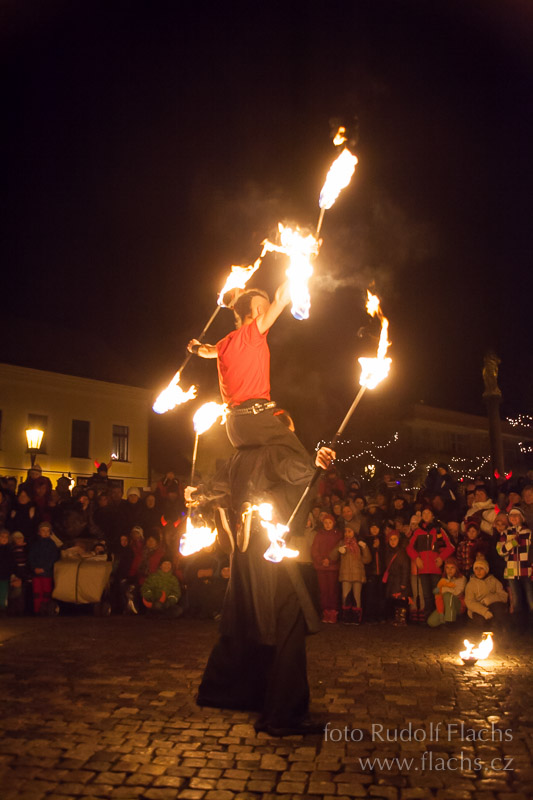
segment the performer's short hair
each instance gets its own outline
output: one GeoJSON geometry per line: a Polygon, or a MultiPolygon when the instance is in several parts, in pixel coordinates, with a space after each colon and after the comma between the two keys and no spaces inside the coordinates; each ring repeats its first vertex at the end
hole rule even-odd
{"type": "Polygon", "coordinates": [[[265,291],[258,289],[249,289],[242,293],[236,300],[233,306],[233,310],[236,317],[237,324],[241,324],[247,316],[251,314],[251,303],[254,296],[261,296],[269,301],[269,296],[265,291]]]}

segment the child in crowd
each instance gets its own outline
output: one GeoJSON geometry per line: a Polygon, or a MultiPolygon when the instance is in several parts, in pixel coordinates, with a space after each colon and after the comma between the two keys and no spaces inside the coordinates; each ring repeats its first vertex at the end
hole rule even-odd
{"type": "Polygon", "coordinates": [[[466,576],[470,575],[472,567],[479,553],[487,559],[490,548],[490,542],[488,538],[485,534],[480,533],[479,526],[479,522],[475,519],[465,520],[465,526],[464,539],[459,543],[456,553],[458,567],[461,573],[466,576]]]}
{"type": "Polygon", "coordinates": [[[9,531],[3,528],[0,532],[0,614],[6,614],[7,612],[9,595],[11,582],[16,573],[16,565],[12,549],[9,540],[9,531]]]}
{"type": "Polygon", "coordinates": [[[337,623],[339,605],[338,590],[338,578],[339,564],[332,557],[335,553],[335,549],[341,538],[341,534],[335,527],[335,521],[332,515],[326,513],[322,522],[323,527],[317,530],[311,549],[311,554],[318,579],[322,612],[322,621],[326,623],[337,623]]]}
{"type": "Polygon", "coordinates": [[[410,560],[401,544],[399,532],[393,529],[389,534],[385,554],[385,570],[382,581],[385,585],[386,611],[388,618],[392,617],[394,626],[405,626],[407,622],[407,612],[410,589],[410,560]]]}
{"type": "Polygon", "coordinates": [[[365,565],[369,563],[371,559],[369,548],[364,540],[356,541],[354,529],[350,523],[345,522],[344,537],[336,548],[335,558],[340,557],[340,566],[338,576],[342,591],[342,619],[344,623],[360,624],[362,620],[362,608],[361,601],[362,585],[366,582],[365,565]],[[352,601],[348,600],[352,594],[352,601]]]}
{"type": "Polygon", "coordinates": [[[461,573],[457,560],[452,557],[448,557],[445,562],[443,575],[434,591],[435,597],[435,609],[429,617],[427,621],[430,627],[436,627],[446,622],[455,622],[459,614],[465,612],[464,595],[466,583],[466,579],[461,573]]]}
{"type": "Polygon", "coordinates": [[[485,625],[488,620],[493,620],[499,626],[505,621],[507,610],[507,594],[502,585],[495,577],[489,574],[489,564],[481,555],[473,564],[473,575],[467,583],[465,591],[465,601],[469,618],[478,625],[485,625]]]}
{"type": "Polygon", "coordinates": [[[531,531],[525,525],[525,515],[520,508],[514,507],[508,512],[509,528],[500,536],[500,540],[497,546],[497,551],[504,559],[506,563],[504,577],[508,585],[513,613],[516,617],[517,624],[523,631],[527,626],[527,617],[533,615],[532,555],[531,548],[531,531]]]}
{"type": "Polygon", "coordinates": [[[31,572],[28,563],[28,549],[22,532],[16,530],[11,537],[11,545],[15,562],[15,573],[17,581],[12,584],[12,588],[10,604],[12,608],[13,613],[18,616],[22,615],[26,610],[30,610],[29,604],[31,603],[31,572]]]}
{"type": "Polygon", "coordinates": [[[133,563],[134,553],[128,535],[124,534],[120,536],[118,547],[114,555],[112,572],[111,577],[111,604],[113,612],[121,612],[126,613],[129,604],[129,610],[135,613],[131,606],[129,594],[131,593],[129,589],[130,580],[129,575],[133,563]]]}
{"type": "Polygon", "coordinates": [[[494,522],[490,548],[488,560],[491,573],[499,580],[503,583],[506,564],[506,560],[498,551],[498,544],[502,535],[505,534],[509,526],[508,516],[506,512],[501,512],[496,515],[494,522]]]}
{"type": "Polygon", "coordinates": [[[385,545],[380,525],[374,518],[369,525],[369,531],[368,546],[371,558],[366,566],[367,581],[365,585],[365,596],[364,603],[366,620],[370,622],[379,622],[384,621],[385,615],[384,601],[385,597],[384,585],[382,580],[385,568],[385,545]]]}
{"type": "Polygon", "coordinates": [[[409,541],[407,552],[409,556],[415,563],[424,599],[424,608],[423,617],[419,613],[419,621],[426,619],[435,607],[433,591],[437,586],[442,573],[441,569],[445,559],[453,553],[454,548],[446,534],[440,526],[435,525],[434,515],[431,509],[426,508],[422,510],[420,525],[409,541]]]}
{"type": "Polygon", "coordinates": [[[51,599],[53,584],[53,571],[55,562],[59,559],[60,555],[59,549],[51,537],[52,531],[49,522],[42,522],[38,528],[38,538],[30,547],[28,560],[32,575],[32,582],[34,609],[35,614],[43,613],[51,599]]]}
{"type": "Polygon", "coordinates": [[[173,565],[171,559],[164,556],[160,562],[158,570],[147,577],[142,586],[141,591],[144,605],[149,611],[161,613],[165,612],[167,616],[177,617],[182,613],[182,609],[177,605],[181,596],[181,587],[179,582],[173,573],[173,565]]]}

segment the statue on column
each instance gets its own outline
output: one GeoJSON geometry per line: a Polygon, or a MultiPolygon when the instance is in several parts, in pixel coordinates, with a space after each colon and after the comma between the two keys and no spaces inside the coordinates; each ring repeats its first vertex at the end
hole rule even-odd
{"type": "Polygon", "coordinates": [[[501,361],[495,352],[490,350],[484,355],[484,363],[482,372],[485,389],[483,396],[485,397],[492,396],[501,397],[501,391],[498,385],[498,368],[501,361]]]}

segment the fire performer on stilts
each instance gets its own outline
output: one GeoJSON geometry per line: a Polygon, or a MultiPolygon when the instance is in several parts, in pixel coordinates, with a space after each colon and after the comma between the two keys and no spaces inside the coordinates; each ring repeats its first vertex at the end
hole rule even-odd
{"type": "MultiPolygon", "coordinates": [[[[306,661],[305,635],[320,630],[320,622],[296,563],[284,560],[278,563],[266,560],[264,555],[269,543],[265,528],[253,510],[254,504],[270,501],[275,508],[277,518],[287,519],[302,490],[315,472],[312,460],[292,429],[282,421],[270,396],[269,352],[265,335],[291,299],[284,283],[277,291],[272,305],[262,291],[254,289],[245,291],[233,305],[238,328],[214,346],[191,340],[189,350],[205,358],[217,358],[221,393],[230,410],[226,423],[229,437],[237,451],[225,468],[211,483],[210,488],[202,487],[192,502],[207,501],[218,494],[216,516],[220,538],[232,552],[231,574],[221,620],[221,635],[210,656],[199,690],[198,705],[256,711],[260,713],[255,729],[279,736],[322,732],[324,725],[308,720],[309,696],[306,661]]],[[[329,448],[321,448],[314,463],[326,469],[336,454],[329,448]]],[[[186,496],[191,498],[192,486],[186,496]]]]}

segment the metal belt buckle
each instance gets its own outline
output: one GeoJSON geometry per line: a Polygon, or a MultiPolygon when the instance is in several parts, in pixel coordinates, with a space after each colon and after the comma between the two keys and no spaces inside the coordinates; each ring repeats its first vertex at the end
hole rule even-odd
{"type": "Polygon", "coordinates": [[[256,403],[252,406],[252,412],[255,416],[263,410],[263,408],[262,404],[256,403]]]}

